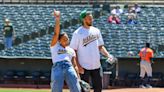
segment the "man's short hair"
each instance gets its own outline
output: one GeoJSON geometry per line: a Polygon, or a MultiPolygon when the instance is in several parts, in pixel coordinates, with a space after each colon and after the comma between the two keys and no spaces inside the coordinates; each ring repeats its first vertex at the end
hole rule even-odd
{"type": "Polygon", "coordinates": [[[150,48],[148,47],[150,47],[150,43],[146,43],[146,47],[150,48]]]}

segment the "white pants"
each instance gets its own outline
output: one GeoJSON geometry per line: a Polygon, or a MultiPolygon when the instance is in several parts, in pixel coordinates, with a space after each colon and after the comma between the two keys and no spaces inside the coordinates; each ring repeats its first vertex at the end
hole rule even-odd
{"type": "Polygon", "coordinates": [[[140,77],[143,78],[145,77],[145,74],[146,72],[148,77],[152,77],[152,70],[151,63],[150,63],[146,61],[141,61],[140,64],[140,77]]]}

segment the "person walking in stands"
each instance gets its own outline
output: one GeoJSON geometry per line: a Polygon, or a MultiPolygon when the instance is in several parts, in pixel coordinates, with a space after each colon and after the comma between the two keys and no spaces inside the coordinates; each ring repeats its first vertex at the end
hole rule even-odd
{"type": "Polygon", "coordinates": [[[13,41],[12,43],[13,40],[14,34],[15,33],[13,29],[13,26],[11,24],[9,19],[5,19],[5,23],[3,28],[3,32],[5,39],[4,40],[5,48],[11,48],[12,46],[13,41]]]}
{"type": "Polygon", "coordinates": [[[54,15],[56,19],[56,23],[54,29],[54,34],[51,43],[50,48],[52,60],[53,64],[51,72],[51,87],[52,91],[50,92],[62,92],[63,87],[64,83],[64,79],[65,80],[70,90],[70,92],[81,92],[81,89],[78,78],[78,68],[76,64],[76,58],[75,60],[76,55],[74,50],[69,47],[69,39],[67,34],[65,33],[61,33],[60,35],[60,12],[55,10],[54,15]]]}
{"type": "Polygon", "coordinates": [[[80,75],[81,73],[81,79],[89,83],[89,78],[91,78],[93,86],[94,92],[101,92],[102,90],[102,76],[100,74],[100,66],[101,68],[100,61],[100,52],[107,57],[110,57],[110,54],[109,54],[104,46],[104,44],[100,30],[92,26],[93,17],[92,16],[91,12],[87,11],[88,10],[83,10],[80,14],[80,19],[82,22],[82,26],[77,29],[73,34],[70,45],[70,47],[74,49],[77,55],[77,63],[79,70],[80,75]]]}
{"type": "Polygon", "coordinates": [[[141,82],[139,86],[139,87],[144,88],[145,88],[145,83],[146,85],[146,87],[151,88],[152,86],[150,84],[150,80],[152,76],[152,69],[151,65],[153,56],[154,56],[154,52],[153,51],[150,47],[150,44],[148,43],[146,43],[145,47],[140,50],[139,55],[141,60],[140,65],[140,76],[141,82]],[[147,74],[147,78],[144,79],[145,75],[146,72],[147,74]]]}

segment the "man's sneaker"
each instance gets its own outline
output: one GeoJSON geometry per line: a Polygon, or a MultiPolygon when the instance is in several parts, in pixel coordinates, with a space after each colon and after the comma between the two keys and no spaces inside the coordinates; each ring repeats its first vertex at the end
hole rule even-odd
{"type": "Polygon", "coordinates": [[[139,85],[139,88],[147,88],[143,85],[139,85]]]}
{"type": "Polygon", "coordinates": [[[149,84],[146,84],[147,89],[148,88],[152,88],[153,87],[149,84]]]}

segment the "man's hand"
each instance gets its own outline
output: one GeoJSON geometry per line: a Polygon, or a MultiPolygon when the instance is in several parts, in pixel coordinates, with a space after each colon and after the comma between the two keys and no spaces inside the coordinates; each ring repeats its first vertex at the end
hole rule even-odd
{"type": "Polygon", "coordinates": [[[84,69],[80,66],[78,66],[78,69],[80,74],[84,74],[84,69]]]}
{"type": "Polygon", "coordinates": [[[117,58],[110,54],[108,55],[110,56],[108,56],[106,61],[111,64],[115,63],[119,60],[117,58]]]}
{"type": "Polygon", "coordinates": [[[78,77],[80,80],[79,70],[80,69],[76,66],[74,67],[78,77]]]}

